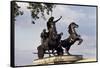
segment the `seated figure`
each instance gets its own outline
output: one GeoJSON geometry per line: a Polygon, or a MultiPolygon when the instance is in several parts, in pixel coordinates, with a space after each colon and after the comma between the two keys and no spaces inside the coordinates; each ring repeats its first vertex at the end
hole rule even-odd
{"type": "Polygon", "coordinates": [[[43,44],[48,37],[48,32],[46,32],[46,28],[45,30],[44,28],[40,36],[41,38],[41,44],[43,44]]]}

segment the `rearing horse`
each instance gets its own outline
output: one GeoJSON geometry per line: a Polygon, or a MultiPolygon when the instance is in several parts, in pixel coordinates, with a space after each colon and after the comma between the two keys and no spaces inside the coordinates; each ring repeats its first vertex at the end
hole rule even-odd
{"type": "Polygon", "coordinates": [[[79,26],[73,22],[69,25],[68,30],[68,31],[70,35],[67,39],[61,40],[61,44],[60,45],[65,48],[67,54],[70,55],[69,50],[72,45],[77,41],[79,41],[78,45],[80,45],[81,44],[83,40],[80,36],[81,35],[79,35],[76,33],[75,28],[78,28],[79,26]]]}

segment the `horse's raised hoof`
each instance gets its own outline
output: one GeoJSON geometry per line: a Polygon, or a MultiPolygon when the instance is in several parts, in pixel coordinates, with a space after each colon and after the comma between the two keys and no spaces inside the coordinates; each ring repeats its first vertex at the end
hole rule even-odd
{"type": "Polygon", "coordinates": [[[84,41],[81,39],[80,40],[78,44],[79,45],[84,41]]]}

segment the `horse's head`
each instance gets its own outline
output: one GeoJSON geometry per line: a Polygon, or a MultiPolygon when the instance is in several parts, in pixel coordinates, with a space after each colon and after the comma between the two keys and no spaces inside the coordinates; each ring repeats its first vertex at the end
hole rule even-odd
{"type": "Polygon", "coordinates": [[[69,26],[69,27],[74,28],[78,28],[80,26],[74,22],[72,22],[69,26]]]}
{"type": "Polygon", "coordinates": [[[68,30],[69,34],[76,34],[75,28],[78,28],[80,26],[78,25],[74,22],[73,22],[68,26],[68,30]]]}

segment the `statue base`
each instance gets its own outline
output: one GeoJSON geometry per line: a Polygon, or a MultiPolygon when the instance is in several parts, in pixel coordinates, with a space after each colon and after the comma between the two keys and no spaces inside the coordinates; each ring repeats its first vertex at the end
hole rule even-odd
{"type": "Polygon", "coordinates": [[[62,56],[58,56],[46,57],[42,59],[37,59],[33,61],[34,64],[39,65],[53,64],[60,64],[69,63],[73,63],[83,59],[83,56],[81,55],[64,55],[62,56]]]}

